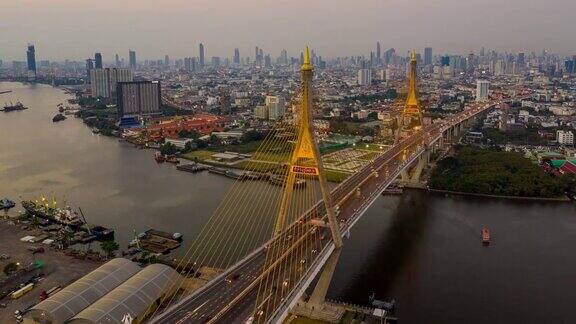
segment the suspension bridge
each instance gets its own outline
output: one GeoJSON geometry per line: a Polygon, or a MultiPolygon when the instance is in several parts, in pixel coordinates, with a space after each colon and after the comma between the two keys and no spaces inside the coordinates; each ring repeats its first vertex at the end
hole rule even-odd
{"type": "MultiPolygon", "coordinates": [[[[324,311],[328,317],[331,311],[322,306],[345,239],[350,237],[351,229],[383,191],[397,179],[404,181],[418,181],[423,169],[429,161],[431,153],[454,141],[482,114],[499,103],[494,101],[469,105],[461,112],[432,125],[422,125],[422,114],[416,92],[416,58],[412,56],[407,99],[400,123],[402,134],[394,144],[376,155],[340,184],[333,186],[326,181],[326,173],[312,124],[313,95],[312,84],[313,70],[307,48],[301,70],[302,81],[299,107],[292,117],[286,119],[270,132],[245,167],[246,173],[238,179],[181,260],[177,269],[183,277],[165,288],[169,292],[149,317],[151,323],[280,323],[295,306],[324,311]],[[214,277],[202,286],[190,289],[189,279],[201,276],[208,269],[220,269],[214,277]],[[316,277],[318,281],[306,301],[302,302],[302,297],[316,277]],[[261,182],[263,175],[269,180],[261,182]]],[[[345,164],[355,151],[345,151],[334,158],[345,164]]]]}

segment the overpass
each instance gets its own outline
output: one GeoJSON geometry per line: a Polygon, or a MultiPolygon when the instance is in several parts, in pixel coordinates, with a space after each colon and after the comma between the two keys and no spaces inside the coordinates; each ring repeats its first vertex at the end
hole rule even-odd
{"type": "MultiPolygon", "coordinates": [[[[289,163],[278,214],[272,237],[230,266],[206,284],[185,297],[168,301],[168,306],[157,311],[150,321],[156,323],[280,323],[300,299],[313,280],[320,274],[318,282],[308,302],[311,307],[322,305],[342,246],[342,237],[349,237],[352,228],[383,191],[397,178],[412,171],[412,177],[418,177],[423,167],[428,161],[431,152],[438,149],[458,136],[480,115],[495,106],[497,101],[469,105],[461,112],[434,124],[416,128],[411,133],[383,152],[337,186],[328,190],[323,185],[323,172],[321,159],[314,150],[317,146],[311,134],[311,125],[302,120],[296,130],[297,138],[294,150],[289,163]],[[295,178],[302,173],[316,178],[323,195],[292,218],[288,217],[286,210],[293,208],[294,204],[286,203],[286,199],[293,198],[297,195],[293,189],[295,178]]],[[[311,78],[311,69],[306,60],[303,66],[303,119],[310,119],[305,110],[310,109],[311,99],[308,95],[311,78]]]]}

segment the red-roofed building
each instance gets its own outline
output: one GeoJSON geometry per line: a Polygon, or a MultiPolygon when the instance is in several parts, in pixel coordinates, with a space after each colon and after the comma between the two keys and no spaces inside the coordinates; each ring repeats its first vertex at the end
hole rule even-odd
{"type": "Polygon", "coordinates": [[[202,135],[208,135],[215,131],[224,131],[225,119],[221,117],[213,115],[205,115],[187,116],[160,119],[154,124],[146,126],[144,130],[151,139],[172,138],[178,138],[178,134],[182,131],[195,131],[202,135]]]}
{"type": "Polygon", "coordinates": [[[566,161],[559,170],[562,173],[569,173],[576,174],[576,164],[575,164],[570,161],[566,161]]]}

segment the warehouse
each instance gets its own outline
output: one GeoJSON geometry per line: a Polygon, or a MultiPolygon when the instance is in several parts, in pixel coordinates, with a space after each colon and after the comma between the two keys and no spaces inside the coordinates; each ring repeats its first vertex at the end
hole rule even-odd
{"type": "Polygon", "coordinates": [[[34,323],[55,324],[64,323],[101,298],[140,271],[141,269],[137,264],[129,260],[121,258],[116,258],[106,263],[63,289],[54,295],[34,306],[24,315],[24,323],[34,323]]]}

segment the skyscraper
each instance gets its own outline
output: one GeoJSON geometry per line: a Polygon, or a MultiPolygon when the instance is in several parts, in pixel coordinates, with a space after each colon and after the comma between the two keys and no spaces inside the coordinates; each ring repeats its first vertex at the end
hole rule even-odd
{"type": "Polygon", "coordinates": [[[36,74],[36,64],[35,53],[35,49],[34,45],[29,44],[27,48],[27,70],[33,72],[35,76],[36,74]]]}
{"type": "Polygon", "coordinates": [[[114,68],[108,68],[104,69],[94,69],[90,70],[92,96],[96,98],[98,97],[109,98],[114,96],[116,91],[116,86],[118,82],[129,82],[133,80],[132,72],[130,69],[114,68]]]}
{"type": "Polygon", "coordinates": [[[362,86],[371,85],[372,79],[371,70],[369,69],[364,68],[359,70],[358,71],[357,84],[362,86]]]}
{"type": "Polygon", "coordinates": [[[94,69],[94,63],[93,59],[87,59],[86,62],[86,82],[87,84],[91,83],[91,73],[90,71],[94,69]]]}
{"type": "Polygon", "coordinates": [[[95,68],[98,69],[102,69],[103,67],[102,57],[101,53],[95,53],[95,68]]]}
{"type": "Polygon", "coordinates": [[[239,49],[237,48],[235,48],[234,53],[233,63],[237,65],[241,64],[240,63],[240,56],[239,49]]]}
{"type": "Polygon", "coordinates": [[[199,45],[199,64],[202,69],[205,65],[205,59],[204,46],[201,42],[199,45]]]}
{"type": "Polygon", "coordinates": [[[381,62],[381,46],[379,42],[377,42],[376,51],[376,63],[379,65],[381,62]]]}
{"type": "Polygon", "coordinates": [[[426,47],[424,50],[424,65],[430,65],[432,64],[433,56],[433,52],[431,47],[426,47]]]}
{"type": "Polygon", "coordinates": [[[131,69],[136,69],[136,52],[131,50],[129,50],[129,64],[131,69]]]}
{"type": "Polygon", "coordinates": [[[118,113],[119,117],[142,115],[152,115],[161,113],[160,107],[161,105],[161,87],[159,81],[137,81],[135,82],[118,82],[116,88],[116,93],[118,113]]]}
{"type": "Polygon", "coordinates": [[[489,91],[489,81],[485,80],[477,80],[476,96],[476,100],[477,102],[484,101],[488,99],[489,91]]]}
{"type": "Polygon", "coordinates": [[[120,62],[119,55],[117,54],[115,54],[115,65],[116,67],[120,67],[120,62]]]}
{"type": "Polygon", "coordinates": [[[169,67],[170,65],[170,60],[168,55],[165,55],[164,61],[164,65],[165,67],[169,67]]]}

